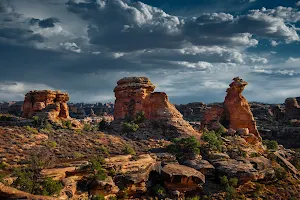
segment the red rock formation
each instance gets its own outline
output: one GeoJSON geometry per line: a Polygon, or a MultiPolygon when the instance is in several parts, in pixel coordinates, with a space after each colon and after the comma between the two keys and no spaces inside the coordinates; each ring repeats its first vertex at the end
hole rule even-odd
{"type": "Polygon", "coordinates": [[[296,119],[300,119],[300,106],[299,106],[297,101],[296,98],[287,98],[285,101],[285,119],[287,120],[296,119]]]}
{"type": "Polygon", "coordinates": [[[27,118],[31,118],[34,116],[44,117],[53,121],[55,121],[58,119],[65,119],[70,118],[69,113],[67,102],[69,100],[69,96],[67,93],[63,93],[59,91],[41,90],[43,91],[31,91],[25,95],[25,98],[24,103],[22,108],[23,110],[23,117],[27,118]]]}
{"type": "Polygon", "coordinates": [[[227,96],[225,97],[224,106],[225,118],[229,123],[229,128],[235,129],[236,130],[240,128],[248,128],[250,133],[254,134],[256,136],[261,140],[261,138],[257,129],[256,125],[256,121],[255,121],[249,105],[247,101],[243,95],[242,96],[242,92],[248,83],[238,77],[235,77],[233,82],[229,85],[231,87],[227,89],[227,96]]]}
{"type": "Polygon", "coordinates": [[[121,120],[126,118],[126,116],[134,117],[137,113],[143,111],[145,114],[146,119],[153,120],[166,120],[177,127],[183,131],[188,133],[190,135],[196,134],[196,132],[189,124],[189,123],[183,120],[182,116],[175,106],[169,102],[168,97],[165,92],[153,92],[155,87],[147,77],[127,77],[118,81],[116,86],[114,90],[116,99],[115,101],[114,116],[114,120],[121,120]]]}

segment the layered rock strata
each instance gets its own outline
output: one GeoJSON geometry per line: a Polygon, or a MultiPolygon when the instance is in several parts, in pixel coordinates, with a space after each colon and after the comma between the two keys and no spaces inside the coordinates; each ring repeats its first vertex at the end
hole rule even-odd
{"type": "Polygon", "coordinates": [[[165,124],[171,125],[176,128],[179,132],[183,132],[189,135],[197,135],[197,132],[193,129],[191,125],[183,119],[181,113],[176,109],[174,105],[170,103],[167,94],[163,92],[154,92],[155,87],[147,77],[125,77],[117,82],[117,85],[114,90],[116,99],[115,101],[114,118],[116,120],[124,120],[128,118],[134,118],[138,113],[143,112],[146,119],[149,120],[155,120],[159,122],[165,121],[165,124]]]}

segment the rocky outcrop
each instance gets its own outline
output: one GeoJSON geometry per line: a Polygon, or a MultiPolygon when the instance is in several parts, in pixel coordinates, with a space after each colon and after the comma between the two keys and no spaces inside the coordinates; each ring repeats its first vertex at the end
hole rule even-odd
{"type": "Polygon", "coordinates": [[[287,120],[296,119],[300,120],[300,106],[299,106],[296,98],[287,98],[285,101],[285,119],[287,120]]]}
{"type": "Polygon", "coordinates": [[[250,133],[253,134],[261,141],[261,137],[258,131],[256,126],[256,122],[251,111],[250,106],[248,102],[242,94],[242,92],[248,83],[238,77],[235,77],[229,86],[231,87],[226,90],[227,94],[224,101],[223,106],[217,105],[213,106],[207,113],[206,111],[204,118],[202,122],[202,128],[206,127],[209,128],[213,128],[217,126],[217,129],[219,123],[227,128],[235,130],[242,128],[248,128],[250,133]]]}
{"type": "Polygon", "coordinates": [[[235,129],[244,128],[248,128],[250,133],[254,134],[256,136],[261,139],[261,138],[258,131],[256,126],[256,122],[250,109],[248,102],[242,94],[242,92],[248,83],[238,77],[235,77],[233,82],[229,85],[231,87],[227,89],[227,95],[225,98],[224,104],[225,118],[229,123],[229,128],[235,129]]]}
{"type": "Polygon", "coordinates": [[[59,91],[43,90],[41,91],[31,91],[25,95],[25,98],[24,103],[22,108],[23,110],[23,117],[27,118],[31,118],[34,116],[43,117],[50,120],[55,121],[56,121],[61,118],[61,119],[65,119],[70,118],[69,113],[67,102],[69,100],[69,96],[67,93],[63,93],[59,91]]]}
{"type": "Polygon", "coordinates": [[[155,87],[148,78],[144,77],[127,77],[118,81],[116,86],[114,90],[116,99],[115,101],[114,118],[116,120],[122,120],[135,117],[137,113],[143,112],[146,119],[152,121],[156,121],[159,123],[163,123],[171,126],[179,132],[184,133],[187,135],[197,135],[198,133],[194,130],[190,124],[183,119],[181,113],[176,109],[174,105],[170,103],[167,95],[163,92],[154,92],[155,87]]]}
{"type": "Polygon", "coordinates": [[[201,185],[205,183],[205,176],[200,172],[192,168],[183,165],[175,164],[167,164],[161,169],[161,173],[163,177],[165,186],[167,188],[171,191],[175,191],[184,192],[198,190],[196,189],[201,188],[201,185]]]}

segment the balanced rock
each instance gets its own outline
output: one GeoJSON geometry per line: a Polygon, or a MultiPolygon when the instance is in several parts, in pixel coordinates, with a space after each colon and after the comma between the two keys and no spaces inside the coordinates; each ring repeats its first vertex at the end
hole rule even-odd
{"type": "Polygon", "coordinates": [[[31,91],[25,95],[25,98],[24,103],[22,108],[23,110],[23,117],[27,118],[31,118],[34,116],[44,117],[50,120],[55,121],[60,118],[65,119],[70,118],[69,113],[67,102],[69,99],[69,94],[58,91],[44,90],[38,91],[34,90],[36,91],[31,91]]]}
{"type": "Polygon", "coordinates": [[[224,104],[225,118],[229,123],[229,128],[236,129],[234,130],[241,128],[248,128],[250,133],[254,134],[256,136],[261,139],[261,138],[257,129],[256,125],[256,121],[255,121],[249,105],[247,100],[246,99],[242,94],[242,92],[248,83],[238,77],[235,77],[233,82],[229,85],[231,87],[227,89],[227,95],[225,98],[224,104]]]}

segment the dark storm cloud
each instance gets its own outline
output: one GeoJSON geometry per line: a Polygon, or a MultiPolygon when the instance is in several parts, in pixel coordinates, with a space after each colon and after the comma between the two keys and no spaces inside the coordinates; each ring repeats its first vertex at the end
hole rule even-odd
{"type": "Polygon", "coordinates": [[[52,18],[42,19],[43,20],[33,18],[30,20],[30,24],[37,24],[42,28],[46,28],[53,27],[56,25],[54,24],[60,22],[59,19],[51,17],[52,18]]]}
{"type": "MultiPolygon", "coordinates": [[[[300,73],[291,66],[298,66],[298,58],[292,58],[290,63],[281,64],[289,58],[269,53],[272,49],[265,52],[245,51],[250,48],[263,48],[259,45],[264,39],[269,48],[275,48],[270,45],[271,40],[278,42],[277,49],[284,44],[286,51],[300,39],[297,33],[298,10],[283,7],[255,10],[237,13],[226,13],[226,9],[219,13],[205,13],[197,12],[194,16],[187,15],[181,16],[168,14],[163,10],[140,2],[128,0],[69,0],[66,4],[58,0],[33,1],[29,0],[20,1],[12,0],[12,5],[0,3],[0,66],[4,73],[0,73],[0,80],[17,84],[12,85],[0,84],[0,99],[22,98],[27,89],[59,89],[69,92],[73,102],[84,101],[88,102],[103,101],[110,101],[114,99],[113,90],[117,81],[125,76],[148,76],[157,87],[157,90],[167,92],[172,102],[176,103],[194,101],[222,101],[227,87],[233,77],[240,76],[251,83],[245,92],[259,99],[270,101],[266,94],[275,93],[271,95],[277,102],[283,98],[274,91],[274,86],[278,87],[281,92],[287,89],[279,86],[284,78],[296,82],[300,80],[296,75],[285,75],[293,71],[300,73]],[[258,86],[265,85],[266,89],[258,86]],[[272,66],[268,66],[271,61],[272,66]]],[[[287,96],[292,93],[282,93],[287,96]]],[[[292,83],[289,88],[295,87],[292,83]]]]}

